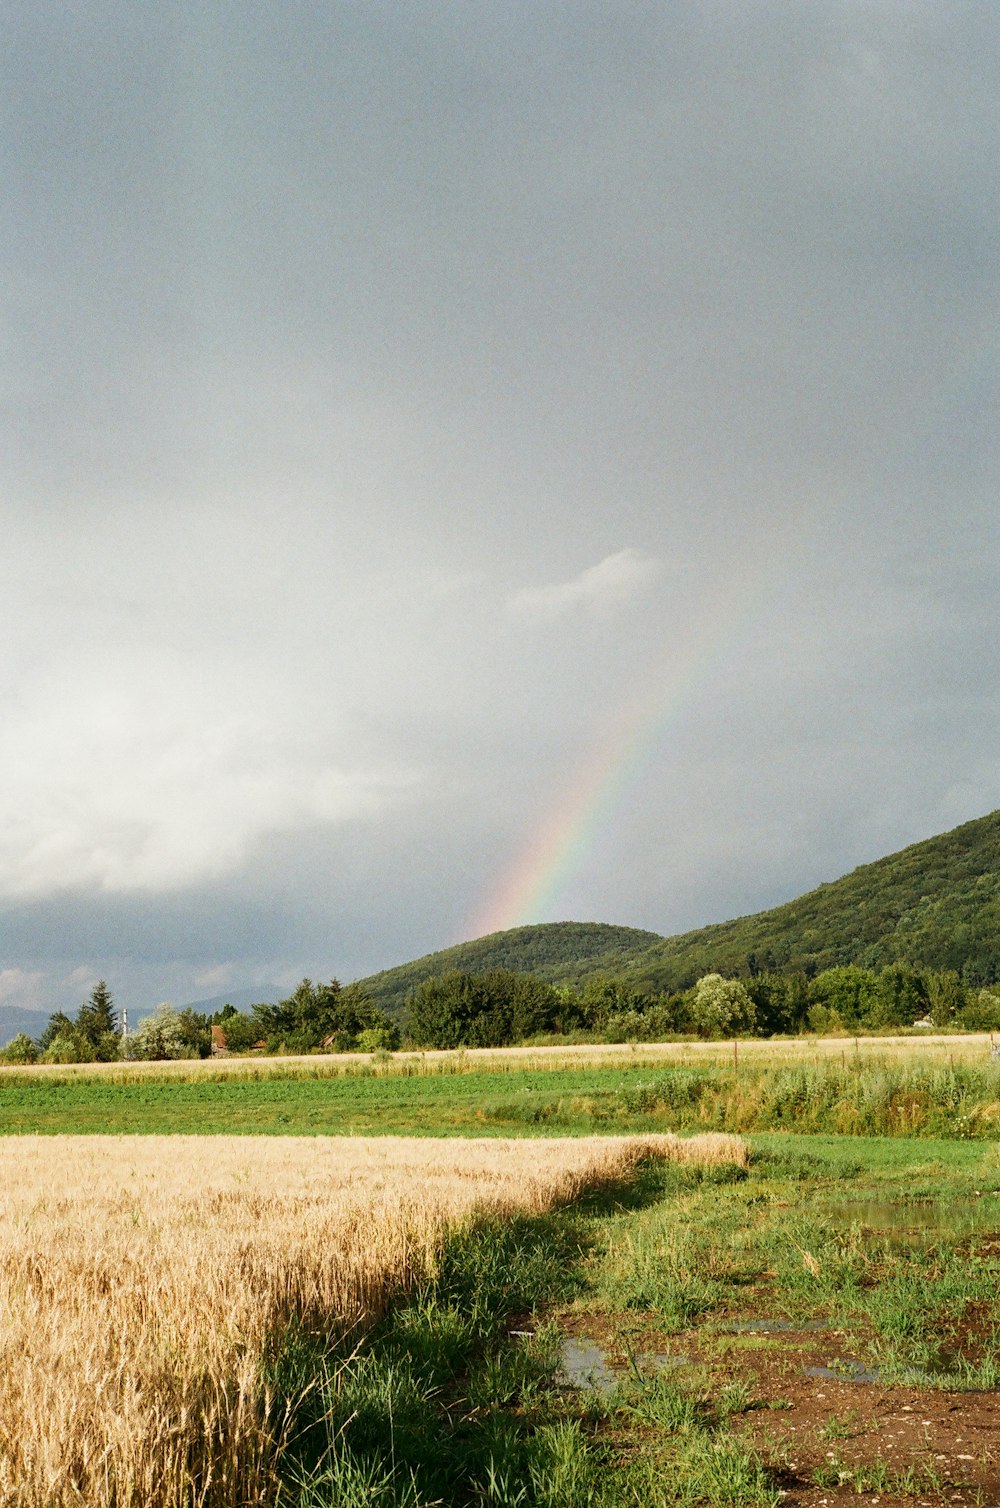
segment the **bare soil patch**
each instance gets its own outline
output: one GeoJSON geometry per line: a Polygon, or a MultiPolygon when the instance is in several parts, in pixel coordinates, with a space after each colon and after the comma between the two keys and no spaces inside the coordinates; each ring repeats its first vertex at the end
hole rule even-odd
{"type": "MultiPolygon", "coordinates": [[[[560,1315],[559,1330],[577,1344],[590,1340],[620,1376],[669,1367],[711,1396],[736,1378],[747,1385],[750,1407],[732,1420],[733,1432],[757,1449],[773,1472],[788,1508],[844,1508],[866,1503],[883,1508],[910,1508],[1000,1504],[1000,1392],[955,1392],[807,1375],[807,1368],[826,1368],[849,1351],[834,1330],[800,1329],[762,1319],[760,1328],[748,1327],[731,1334],[714,1326],[667,1334],[657,1325],[655,1313],[622,1314],[576,1310],[560,1315]]],[[[969,1336],[970,1351],[979,1337],[969,1336]]]]}

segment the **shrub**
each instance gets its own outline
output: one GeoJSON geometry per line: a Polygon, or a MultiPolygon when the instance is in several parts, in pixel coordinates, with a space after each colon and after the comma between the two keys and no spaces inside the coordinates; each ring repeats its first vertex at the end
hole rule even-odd
{"type": "Polygon", "coordinates": [[[4,1061],[10,1064],[31,1064],[36,1062],[38,1057],[38,1049],[35,1043],[27,1034],[22,1032],[16,1035],[7,1045],[2,1054],[4,1061]]]}
{"type": "Polygon", "coordinates": [[[807,1014],[807,1018],[809,1029],[818,1034],[837,1032],[843,1030],[844,1022],[838,1010],[832,1007],[821,1004],[816,1004],[809,1007],[807,1014]]]}
{"type": "Polygon", "coordinates": [[[40,1057],[40,1062],[55,1064],[76,1064],[96,1061],[93,1047],[75,1031],[63,1029],[56,1034],[40,1057]]]}
{"type": "Polygon", "coordinates": [[[756,1020],[755,1007],[744,985],[737,979],[725,979],[716,972],[702,977],[696,985],[691,1008],[692,1019],[700,1035],[711,1037],[727,1037],[752,1033],[756,1020]]]}
{"type": "Polygon", "coordinates": [[[358,1051],[375,1054],[382,1052],[386,1053],[395,1051],[399,1047],[400,1035],[398,1029],[393,1024],[383,1027],[370,1027],[359,1032],[355,1041],[355,1046],[358,1051]]]}
{"type": "Polygon", "coordinates": [[[984,988],[960,1010],[953,1019],[959,1025],[967,1030],[978,1031],[993,1031],[1000,1030],[1000,999],[984,988]]]}
{"type": "Polygon", "coordinates": [[[169,1003],[162,1003],[153,1015],[143,1019],[135,1032],[122,1041],[122,1056],[131,1060],[159,1061],[194,1058],[200,1054],[185,1039],[184,1029],[179,1015],[169,1003]]]}

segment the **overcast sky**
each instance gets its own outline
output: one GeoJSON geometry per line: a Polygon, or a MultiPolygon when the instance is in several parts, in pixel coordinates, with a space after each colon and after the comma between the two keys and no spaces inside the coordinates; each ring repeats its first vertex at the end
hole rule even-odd
{"type": "Polygon", "coordinates": [[[997,376],[1000,15],[994,3],[566,3],[460,0],[449,3],[80,3],[14,0],[4,8],[2,163],[3,374],[0,791],[0,1000],[34,1006],[76,1005],[99,974],[135,1007],[313,976],[351,978],[493,928],[531,920],[603,920],[669,932],[771,905],[861,863],[999,806],[997,376]]]}

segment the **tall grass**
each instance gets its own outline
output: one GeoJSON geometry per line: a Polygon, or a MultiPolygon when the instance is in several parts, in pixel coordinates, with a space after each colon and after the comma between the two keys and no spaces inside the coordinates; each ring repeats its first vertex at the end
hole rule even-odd
{"type": "Polygon", "coordinates": [[[634,1131],[656,1127],[733,1132],[787,1130],[796,1132],[898,1137],[995,1138],[1000,1130],[1000,1063],[929,1062],[915,1057],[858,1062],[846,1056],[800,1064],[743,1064],[738,1068],[683,1066],[601,1092],[527,1097],[491,1101],[485,1114],[498,1124],[508,1125],[519,1120],[538,1127],[628,1128],[634,1131]]]}
{"type": "MultiPolygon", "coordinates": [[[[139,1084],[155,1081],[207,1082],[229,1080],[425,1077],[471,1073],[533,1071],[643,1064],[671,1066],[728,1065],[734,1061],[734,1042],[686,1040],[662,1043],[584,1044],[560,1043],[503,1048],[411,1051],[388,1054],[327,1054],[227,1057],[169,1062],[131,1062],[60,1065],[0,1065],[0,1080],[71,1083],[94,1078],[114,1083],[139,1084]]],[[[849,1061],[859,1065],[874,1058],[945,1063],[986,1061],[993,1038],[989,1033],[958,1033],[943,1035],[914,1034],[897,1036],[809,1037],[740,1040],[736,1047],[736,1060],[749,1066],[849,1061]]]]}
{"type": "Polygon", "coordinates": [[[3,1141],[0,1216],[0,1502],[11,1508],[64,1508],[115,1504],[115,1508],[218,1508],[277,1500],[282,1452],[299,1400],[282,1398],[273,1359],[284,1352],[290,1327],[327,1336],[362,1334],[393,1298],[433,1273],[448,1235],[474,1212],[543,1212],[594,1185],[622,1180],[644,1156],[715,1161],[746,1157],[741,1143],[729,1137],[683,1142],[671,1137],[516,1142],[217,1137],[17,1137],[3,1141]]]}
{"type": "Polygon", "coordinates": [[[873,1136],[926,1136],[995,1137],[1000,1126],[1000,1065],[883,1060],[861,1064],[834,1060],[821,1063],[786,1066],[722,1076],[691,1071],[662,1078],[654,1084],[624,1092],[629,1108],[658,1107],[682,1124],[714,1127],[731,1131],[791,1129],[798,1131],[873,1136]]]}

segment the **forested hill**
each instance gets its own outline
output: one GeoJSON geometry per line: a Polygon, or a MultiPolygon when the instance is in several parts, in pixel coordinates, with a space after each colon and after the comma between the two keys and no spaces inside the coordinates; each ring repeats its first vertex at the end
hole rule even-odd
{"type": "Polygon", "coordinates": [[[566,922],[525,926],[497,933],[446,949],[374,975],[361,981],[382,1008],[394,1015],[401,1011],[411,990],[428,977],[456,970],[479,973],[498,967],[533,974],[552,982],[579,985],[592,976],[620,976],[633,970],[640,959],[645,959],[651,944],[664,942],[657,933],[607,924],[566,922]]]}
{"type": "Polygon", "coordinates": [[[770,969],[813,972],[848,962],[875,969],[897,961],[934,969],[955,969],[973,984],[991,983],[1000,977],[1000,812],[996,812],[869,864],[775,909],[665,939],[651,946],[630,972],[636,980],[658,991],[683,988],[708,971],[733,974],[770,969]]]}
{"type": "Polygon", "coordinates": [[[869,864],[777,908],[672,937],[627,928],[597,924],[559,923],[517,928],[454,947],[376,975],[364,982],[385,1010],[398,1014],[410,990],[428,976],[458,969],[478,973],[498,966],[533,973],[553,982],[580,985],[592,976],[626,977],[655,993],[683,989],[705,973],[744,974],[756,970],[816,972],[846,962],[876,968],[898,961],[934,969],[956,969],[973,985],[1000,979],[1000,811],[869,864]]]}

